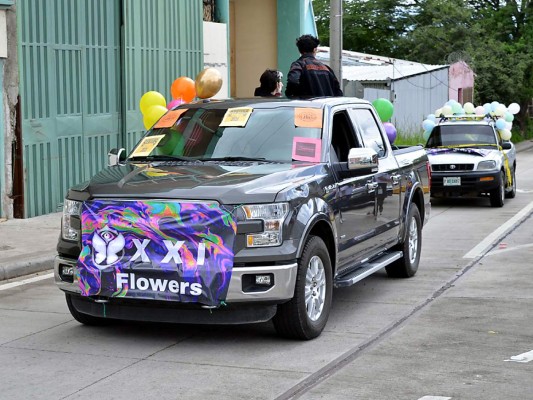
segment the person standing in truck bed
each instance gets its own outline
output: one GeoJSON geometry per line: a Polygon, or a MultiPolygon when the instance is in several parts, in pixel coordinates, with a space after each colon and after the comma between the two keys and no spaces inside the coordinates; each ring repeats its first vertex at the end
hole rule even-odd
{"type": "Polygon", "coordinates": [[[296,42],[301,57],[292,63],[288,75],[287,84],[285,93],[287,97],[314,97],[337,96],[344,96],[338,80],[330,67],[317,60],[315,57],[319,43],[319,39],[311,35],[307,34],[299,37],[296,42]]]}

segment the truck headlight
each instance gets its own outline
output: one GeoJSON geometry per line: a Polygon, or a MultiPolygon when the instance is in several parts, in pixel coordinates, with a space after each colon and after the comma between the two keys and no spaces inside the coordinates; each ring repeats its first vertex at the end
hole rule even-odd
{"type": "Polygon", "coordinates": [[[487,161],[483,161],[479,162],[477,169],[479,171],[488,170],[492,170],[496,169],[496,161],[490,160],[485,160],[487,161]]]}
{"type": "Polygon", "coordinates": [[[263,233],[246,234],[246,243],[247,247],[258,247],[279,246],[282,242],[282,230],[283,222],[288,213],[289,208],[288,203],[274,203],[270,204],[263,204],[243,205],[242,207],[248,220],[258,219],[263,220],[264,224],[263,233]]]}
{"type": "Polygon", "coordinates": [[[81,208],[82,202],[65,199],[63,206],[62,227],[62,235],[63,239],[71,241],[77,241],[79,238],[79,230],[72,227],[71,222],[71,216],[79,217],[81,213],[81,208]]]}

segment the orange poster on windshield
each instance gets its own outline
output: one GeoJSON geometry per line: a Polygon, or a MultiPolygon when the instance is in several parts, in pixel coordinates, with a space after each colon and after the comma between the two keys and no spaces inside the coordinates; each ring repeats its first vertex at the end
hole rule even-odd
{"type": "Polygon", "coordinates": [[[177,109],[179,110],[175,110],[169,111],[161,117],[154,127],[156,129],[165,128],[169,128],[173,126],[177,121],[179,118],[187,109],[177,109]]]}
{"type": "Polygon", "coordinates": [[[296,127],[318,128],[322,128],[322,124],[323,110],[314,108],[295,108],[294,122],[296,127]]]}

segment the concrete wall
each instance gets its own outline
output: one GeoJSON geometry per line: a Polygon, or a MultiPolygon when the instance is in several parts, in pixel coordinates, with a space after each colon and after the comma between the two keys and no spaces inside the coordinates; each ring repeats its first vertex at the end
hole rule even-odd
{"type": "Polygon", "coordinates": [[[13,218],[13,202],[11,198],[13,188],[12,175],[13,171],[12,156],[12,144],[14,140],[14,133],[16,117],[15,109],[19,92],[19,85],[17,57],[17,53],[16,6],[14,5],[2,11],[5,17],[5,52],[6,58],[1,60],[1,66],[3,71],[0,92],[2,96],[2,103],[0,107],[2,115],[0,119],[0,161],[2,165],[0,168],[0,218],[13,218]]]}
{"type": "Polygon", "coordinates": [[[228,73],[229,69],[228,54],[227,25],[223,23],[204,22],[203,23],[203,36],[204,66],[205,68],[210,67],[217,69],[222,75],[223,83],[222,87],[218,93],[213,97],[220,99],[229,97],[229,86],[228,73]]]}
{"type": "Polygon", "coordinates": [[[451,99],[464,103],[464,98],[466,98],[466,101],[472,101],[468,97],[473,97],[474,77],[474,73],[464,61],[460,61],[450,65],[449,71],[449,99],[451,99]],[[458,98],[460,93],[468,94],[462,99],[458,98]]]}
{"type": "Polygon", "coordinates": [[[233,97],[253,97],[255,88],[259,86],[259,78],[266,68],[277,69],[277,0],[231,0],[230,7],[232,13],[231,24],[232,52],[234,59],[232,78],[235,80],[233,97]]]}

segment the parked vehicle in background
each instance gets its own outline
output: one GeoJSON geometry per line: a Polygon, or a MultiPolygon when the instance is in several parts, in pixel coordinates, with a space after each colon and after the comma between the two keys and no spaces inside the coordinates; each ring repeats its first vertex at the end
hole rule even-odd
{"type": "Polygon", "coordinates": [[[256,99],[201,102],[183,105],[169,112],[144,136],[126,159],[117,148],[110,153],[110,166],[82,185],[71,188],[65,201],[61,234],[55,266],[55,278],[75,319],[86,324],[98,324],[113,319],[211,324],[263,322],[272,319],[280,336],[310,340],[322,333],[330,312],[333,287],[348,286],[383,268],[393,277],[412,277],[418,270],[422,241],[422,227],[430,215],[428,159],[422,146],[392,150],[372,104],[356,98],[323,98],[307,100],[256,99]]]}
{"type": "Polygon", "coordinates": [[[506,198],[514,198],[516,194],[516,149],[511,141],[502,141],[495,128],[493,119],[473,114],[472,116],[451,116],[442,118],[432,131],[425,146],[431,166],[432,174],[431,197],[469,197],[489,196],[491,207],[503,207],[506,198]]]}

